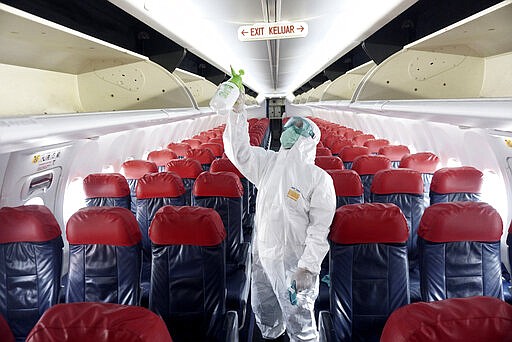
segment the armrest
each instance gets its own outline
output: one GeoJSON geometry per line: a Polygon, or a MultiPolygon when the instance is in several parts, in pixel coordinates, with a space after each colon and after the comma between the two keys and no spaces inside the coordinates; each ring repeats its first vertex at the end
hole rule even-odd
{"type": "Polygon", "coordinates": [[[321,311],[320,310],[318,323],[319,327],[318,326],[319,334],[319,341],[322,342],[330,342],[335,340],[335,338],[332,319],[330,313],[327,311],[321,311]]]}
{"type": "Polygon", "coordinates": [[[225,338],[224,341],[227,342],[238,342],[239,340],[238,329],[238,316],[236,311],[227,311],[225,316],[224,323],[225,338]]]}

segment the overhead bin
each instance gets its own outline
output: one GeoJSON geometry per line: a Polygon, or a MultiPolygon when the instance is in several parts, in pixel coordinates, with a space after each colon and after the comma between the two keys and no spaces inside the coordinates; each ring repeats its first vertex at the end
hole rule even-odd
{"type": "Polygon", "coordinates": [[[366,74],[352,98],[353,102],[381,100],[444,99],[490,98],[512,97],[512,27],[511,23],[512,13],[512,1],[508,0],[500,3],[409,45],[390,57],[366,74]]]}
{"type": "Polygon", "coordinates": [[[167,108],[196,108],[197,104],[187,87],[180,79],[146,57],[113,45],[0,3],[0,44],[5,47],[0,54],[0,72],[4,86],[1,96],[0,116],[94,112],[167,108]]]}
{"type": "Polygon", "coordinates": [[[307,100],[307,102],[316,102],[320,101],[321,97],[325,90],[331,83],[331,82],[332,81],[328,80],[312,90],[312,92],[309,96],[307,100]]]}
{"type": "Polygon", "coordinates": [[[188,89],[192,96],[193,96],[198,107],[208,107],[210,99],[212,98],[216,91],[217,87],[215,84],[208,80],[203,77],[194,74],[180,69],[175,69],[173,75],[177,76],[185,85],[188,89]]]}
{"type": "Polygon", "coordinates": [[[370,70],[376,66],[375,62],[370,61],[355,68],[342,75],[337,78],[326,87],[324,91],[321,95],[321,101],[346,100],[350,100],[355,92],[357,87],[363,78],[370,70]]]}

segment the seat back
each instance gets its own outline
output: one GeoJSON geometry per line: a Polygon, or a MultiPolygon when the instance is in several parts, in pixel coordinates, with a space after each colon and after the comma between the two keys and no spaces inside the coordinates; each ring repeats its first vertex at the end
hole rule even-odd
{"type": "Polygon", "coordinates": [[[371,154],[378,154],[379,150],[381,147],[389,145],[389,141],[386,139],[371,139],[364,142],[363,146],[364,146],[368,147],[370,155],[371,154]]]}
{"type": "Polygon", "coordinates": [[[217,138],[213,138],[208,143],[204,143],[199,147],[209,149],[213,154],[215,158],[219,158],[223,156],[224,150],[223,144],[213,142],[215,141],[213,140],[217,138]]]}
{"type": "Polygon", "coordinates": [[[411,300],[416,301],[420,299],[419,268],[417,240],[417,234],[420,221],[425,208],[423,198],[423,181],[420,173],[410,169],[389,169],[380,171],[375,174],[371,188],[371,202],[384,203],[392,203],[396,205],[400,208],[406,219],[409,230],[409,237],[407,241],[409,269],[409,275],[411,295],[411,300]]]}
{"type": "Polygon", "coordinates": [[[424,187],[424,198],[425,206],[429,206],[430,204],[429,194],[430,190],[430,186],[434,172],[437,170],[439,163],[439,158],[435,154],[428,152],[421,152],[418,153],[407,155],[403,157],[399,164],[399,168],[409,168],[419,172],[423,175],[422,176],[424,187]]]}
{"type": "Polygon", "coordinates": [[[58,301],[62,261],[62,252],[63,244],[60,228],[54,216],[47,207],[40,205],[28,205],[26,206],[0,208],[0,280],[0,313],[7,321],[17,341],[24,341],[29,332],[43,313],[58,301]]]}
{"type": "Polygon", "coordinates": [[[165,165],[170,161],[173,159],[177,159],[178,158],[177,154],[173,151],[169,149],[161,149],[163,150],[158,150],[152,151],[148,154],[147,159],[148,161],[153,162],[157,165],[158,171],[161,172],[165,170],[165,165]]]}
{"type": "Polygon", "coordinates": [[[193,149],[188,151],[186,157],[189,158],[197,160],[201,165],[203,171],[208,171],[210,168],[211,163],[215,160],[215,156],[211,150],[211,149],[201,146],[201,148],[193,149]]]}
{"type": "Polygon", "coordinates": [[[463,166],[461,167],[443,168],[436,171],[434,173],[430,187],[430,204],[459,201],[480,201],[480,195],[483,182],[483,173],[475,168],[468,166],[463,166]]]}
{"type": "Polygon", "coordinates": [[[138,179],[142,178],[145,174],[150,173],[155,173],[159,171],[155,163],[147,161],[139,160],[130,160],[124,162],[121,167],[121,172],[127,180],[130,189],[130,193],[131,201],[130,208],[133,214],[136,215],[137,205],[136,191],[136,187],[138,179]]]}
{"type": "Polygon", "coordinates": [[[316,165],[324,170],[340,170],[344,169],[343,163],[341,159],[339,157],[333,156],[317,156],[315,159],[315,165],[316,165]]]}
{"type": "Polygon", "coordinates": [[[381,342],[415,341],[511,341],[512,319],[512,306],[496,298],[479,296],[477,297],[448,299],[429,303],[416,303],[405,306],[395,311],[389,318],[382,333],[381,342]]]}
{"type": "Polygon", "coordinates": [[[336,207],[338,208],[344,205],[351,204],[359,204],[363,203],[363,186],[361,182],[360,176],[355,171],[351,170],[328,170],[329,175],[332,177],[334,185],[336,196],[336,207]]]}
{"type": "Polygon", "coordinates": [[[145,341],[158,342],[173,342],[162,319],[149,310],[141,307],[107,303],[69,303],[67,304],[59,304],[47,310],[28,336],[27,342],[72,341],[83,341],[106,342],[112,341],[135,342],[145,341]]]}
{"type": "Polygon", "coordinates": [[[149,291],[149,286],[151,270],[151,244],[148,233],[151,221],[158,210],[162,207],[168,205],[182,206],[185,205],[185,188],[181,179],[176,173],[172,172],[158,172],[160,173],[148,174],[139,179],[136,190],[137,200],[137,212],[136,217],[142,236],[142,245],[143,251],[141,280],[143,292],[143,297],[145,300],[149,291]]]}
{"type": "Polygon", "coordinates": [[[222,316],[225,312],[226,285],[225,270],[225,242],[226,232],[219,214],[213,209],[200,207],[184,207],[165,206],[157,212],[151,224],[149,235],[152,242],[152,266],[150,299],[149,306],[151,310],[162,317],[177,341],[210,341],[222,327],[222,316]]]}
{"type": "Polygon", "coordinates": [[[364,193],[364,202],[371,202],[371,198],[370,193],[373,180],[374,176],[378,171],[392,168],[391,167],[391,162],[387,157],[379,155],[363,155],[355,158],[353,162],[352,169],[358,173],[361,178],[361,181],[363,185],[364,193]]]}
{"type": "Polygon", "coordinates": [[[407,155],[411,153],[408,147],[404,145],[387,145],[379,148],[378,153],[379,155],[383,155],[387,157],[391,160],[392,166],[393,168],[397,168],[399,165],[402,158],[407,155]]]}
{"type": "Polygon", "coordinates": [[[331,245],[330,256],[330,309],[337,340],[357,340],[370,341],[377,340],[388,317],[395,309],[409,303],[409,294],[406,241],[409,235],[405,219],[399,208],[393,204],[367,203],[347,205],[337,209],[329,237],[331,245]]]}
{"type": "Polygon", "coordinates": [[[192,190],[194,183],[196,179],[203,171],[200,162],[194,159],[188,158],[183,159],[173,160],[166,165],[166,171],[175,173],[181,178],[185,188],[185,205],[191,205],[192,194],[192,190]]]}
{"type": "Polygon", "coordinates": [[[244,262],[241,254],[240,245],[243,241],[242,224],[242,210],[243,188],[238,176],[232,172],[223,172],[214,173],[204,172],[198,176],[193,189],[193,205],[215,209],[219,214],[227,233],[226,260],[229,268],[232,265],[237,265],[244,262]]]}
{"type": "Polygon", "coordinates": [[[66,226],[66,234],[69,245],[69,260],[68,283],[66,287],[66,302],[103,302],[133,305],[138,305],[140,298],[141,242],[141,234],[135,218],[128,209],[116,207],[87,207],[75,212],[70,218],[66,226]]]}
{"type": "Polygon", "coordinates": [[[130,210],[131,203],[130,190],[127,181],[124,176],[118,173],[95,173],[87,176],[83,181],[83,187],[86,198],[85,200],[87,206],[109,206],[122,207],[130,210]]]}
{"type": "Polygon", "coordinates": [[[363,155],[368,155],[369,153],[368,148],[363,146],[346,146],[341,149],[340,153],[339,157],[340,156],[343,162],[345,170],[346,169],[351,169],[352,167],[353,162],[356,157],[363,155]]]}
{"type": "Polygon", "coordinates": [[[421,220],[418,232],[418,239],[420,270],[421,292],[423,301],[432,301],[458,297],[466,297],[484,295],[503,299],[501,276],[500,240],[502,232],[502,219],[496,210],[486,203],[480,202],[448,202],[432,205],[426,209],[421,220]]]}

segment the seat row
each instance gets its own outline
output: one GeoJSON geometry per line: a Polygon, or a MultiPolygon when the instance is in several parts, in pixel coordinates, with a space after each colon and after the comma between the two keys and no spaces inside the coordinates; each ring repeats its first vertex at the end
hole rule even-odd
{"type": "MultiPolygon", "coordinates": [[[[389,203],[366,203],[346,205],[337,209],[330,233],[329,271],[330,277],[329,310],[320,312],[320,323],[321,335],[331,337],[324,340],[360,340],[369,341],[378,340],[388,316],[398,308],[410,303],[408,248],[409,231],[405,217],[396,205],[389,203]]],[[[447,202],[434,205],[426,209],[421,220],[418,232],[419,275],[422,300],[428,302],[460,297],[487,296],[503,299],[501,279],[500,239],[502,232],[502,221],[495,209],[483,202],[447,202]]]]}

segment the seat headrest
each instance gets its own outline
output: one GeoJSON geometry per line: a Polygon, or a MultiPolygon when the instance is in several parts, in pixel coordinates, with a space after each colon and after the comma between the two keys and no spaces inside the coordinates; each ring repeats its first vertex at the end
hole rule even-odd
{"type": "Polygon", "coordinates": [[[315,165],[316,165],[324,170],[336,170],[336,169],[340,170],[344,169],[343,163],[341,159],[339,157],[333,156],[319,156],[315,158],[315,165]]]}
{"type": "Polygon", "coordinates": [[[156,164],[152,162],[148,161],[140,160],[130,160],[124,162],[121,166],[121,172],[125,177],[127,179],[138,179],[148,173],[153,173],[158,172],[158,168],[156,164]]]}
{"type": "Polygon", "coordinates": [[[149,229],[149,237],[153,243],[161,245],[185,245],[212,246],[220,244],[226,238],[226,232],[220,216],[213,208],[182,206],[183,207],[172,206],[164,206],[157,211],[149,229]]]}
{"type": "Polygon", "coordinates": [[[317,145],[316,152],[316,157],[325,156],[332,156],[331,150],[329,148],[323,147],[318,147],[317,145]]]}
{"type": "Polygon", "coordinates": [[[232,172],[236,174],[240,179],[245,179],[245,177],[234,165],[229,159],[225,158],[220,158],[222,159],[217,159],[213,161],[210,167],[210,172],[219,172],[223,171],[232,172]]]}
{"type": "Polygon", "coordinates": [[[198,176],[194,184],[193,191],[193,196],[204,197],[210,196],[221,197],[229,197],[234,198],[243,196],[243,187],[238,176],[232,172],[222,171],[220,172],[204,172],[198,176]]]}
{"type": "Polygon", "coordinates": [[[219,144],[222,148],[223,151],[223,141],[222,137],[217,137],[219,138],[214,138],[210,139],[208,143],[206,144],[211,143],[219,144]]]}
{"type": "Polygon", "coordinates": [[[198,139],[187,139],[180,141],[183,143],[190,145],[190,147],[194,149],[194,148],[198,148],[202,143],[202,141],[198,139]]]}
{"type": "Polygon", "coordinates": [[[10,327],[7,322],[1,314],[0,315],[0,336],[2,336],[2,341],[5,342],[15,342],[15,339],[10,327]]]}
{"type": "Polygon", "coordinates": [[[352,170],[356,171],[360,175],[373,175],[377,172],[381,170],[390,169],[391,167],[391,161],[387,157],[379,155],[362,155],[357,157],[353,161],[352,170]]]}
{"type": "Polygon", "coordinates": [[[136,195],[137,199],[157,198],[178,197],[182,195],[186,192],[182,179],[175,172],[158,172],[160,173],[148,174],[139,179],[136,188],[136,195]]]}
{"type": "Polygon", "coordinates": [[[497,211],[493,207],[486,203],[482,202],[447,202],[432,205],[425,210],[420,222],[418,233],[423,239],[434,242],[476,241],[487,242],[495,242],[500,240],[502,233],[503,226],[501,218],[497,211]]]}
{"type": "Polygon", "coordinates": [[[150,152],[148,155],[147,160],[153,162],[158,166],[163,166],[167,164],[170,160],[178,158],[177,154],[173,151],[168,149],[161,149],[163,150],[158,150],[150,152]]]}
{"type": "Polygon", "coordinates": [[[343,162],[353,162],[356,157],[363,155],[368,155],[369,153],[368,148],[363,146],[346,146],[341,149],[341,151],[340,156],[343,162]]]}
{"type": "Polygon", "coordinates": [[[183,159],[176,159],[169,162],[166,166],[166,171],[174,172],[183,179],[184,178],[192,179],[196,179],[203,171],[200,162],[194,159],[190,158],[183,159]]]}
{"type": "Polygon", "coordinates": [[[399,161],[406,155],[410,154],[410,151],[408,147],[404,145],[386,145],[388,146],[383,146],[379,148],[378,154],[383,155],[387,157],[392,161],[399,161]]]}
{"type": "Polygon", "coordinates": [[[366,141],[365,141],[363,145],[364,146],[368,147],[369,151],[369,153],[377,153],[381,147],[388,145],[389,145],[389,141],[386,139],[370,139],[366,141]]]}
{"type": "Polygon", "coordinates": [[[192,149],[190,145],[186,143],[169,143],[167,146],[167,148],[175,152],[178,156],[183,158],[186,157],[187,152],[192,149]]]}
{"type": "Polygon", "coordinates": [[[510,338],[510,332],[512,328],[512,306],[502,300],[492,297],[478,296],[465,298],[454,298],[431,302],[419,302],[404,306],[394,311],[387,320],[382,333],[380,342],[433,341],[503,341],[510,338]]]}
{"type": "Polygon", "coordinates": [[[431,191],[441,194],[454,193],[480,193],[483,182],[483,173],[475,168],[468,166],[443,168],[436,171],[433,176],[430,187],[431,191]]]}
{"type": "Polygon", "coordinates": [[[111,197],[116,198],[130,196],[130,190],[127,181],[124,176],[118,173],[95,173],[87,176],[83,181],[83,187],[86,198],[111,197]]]}
{"type": "Polygon", "coordinates": [[[140,242],[142,237],[139,227],[134,215],[130,210],[119,207],[87,207],[79,210],[72,215],[68,221],[66,227],[66,235],[67,239],[70,244],[97,244],[121,246],[131,246],[140,242]]]}
{"type": "Polygon", "coordinates": [[[208,148],[204,148],[200,147],[201,148],[189,150],[187,153],[187,158],[195,159],[199,161],[201,164],[205,164],[210,165],[215,158],[215,156],[212,151],[208,148]]]}
{"type": "Polygon", "coordinates": [[[355,171],[351,170],[328,170],[327,172],[329,173],[333,180],[336,196],[359,196],[363,195],[363,186],[359,175],[355,171]]]}
{"type": "Polygon", "coordinates": [[[330,150],[335,154],[340,154],[342,149],[345,147],[349,146],[349,147],[353,146],[353,142],[351,140],[342,138],[343,139],[338,139],[334,141],[331,145],[330,150]]]}
{"type": "Polygon", "coordinates": [[[378,171],[374,176],[371,187],[371,192],[377,194],[412,194],[423,195],[424,191],[423,180],[420,173],[417,171],[409,169],[389,169],[378,171]]]}
{"type": "Polygon", "coordinates": [[[367,140],[374,139],[375,139],[375,136],[371,134],[360,134],[353,137],[353,139],[354,145],[359,146],[364,146],[364,144],[367,140]]]}
{"type": "Polygon", "coordinates": [[[170,335],[164,322],[160,317],[148,309],[138,306],[104,303],[88,302],[86,303],[71,303],[54,305],[46,311],[28,335],[26,342],[41,342],[62,340],[73,341],[112,341],[137,342],[141,341],[172,342],[170,335]]]}
{"type": "Polygon", "coordinates": [[[223,145],[217,143],[213,143],[212,140],[214,139],[211,139],[210,142],[201,144],[201,148],[209,149],[215,157],[221,157],[224,151],[223,145]]]}
{"type": "Polygon", "coordinates": [[[419,153],[411,154],[403,157],[400,162],[399,167],[402,168],[409,168],[417,171],[423,173],[428,173],[433,174],[437,169],[439,162],[439,158],[435,154],[428,152],[421,152],[419,153]]]}
{"type": "Polygon", "coordinates": [[[362,204],[352,204],[343,206],[337,209],[334,218],[329,236],[331,241],[340,244],[373,243],[403,243],[407,241],[408,237],[408,230],[406,219],[398,206],[390,203],[366,203],[362,204]]]}
{"type": "Polygon", "coordinates": [[[49,241],[61,236],[61,231],[58,223],[54,216],[48,208],[42,205],[26,205],[15,207],[4,207],[0,208],[0,243],[29,242],[42,242],[49,241]]]}

